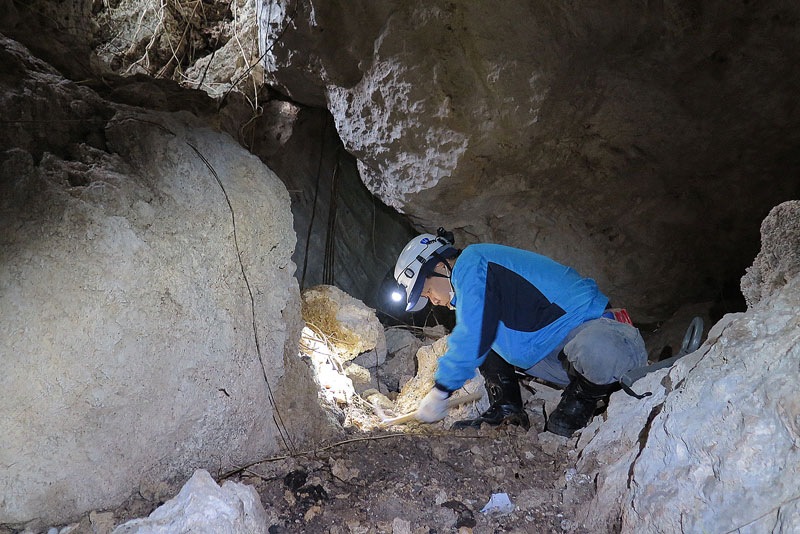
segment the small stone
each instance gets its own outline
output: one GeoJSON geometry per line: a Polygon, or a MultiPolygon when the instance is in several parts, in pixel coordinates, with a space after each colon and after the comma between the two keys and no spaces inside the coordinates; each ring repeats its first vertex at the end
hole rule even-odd
{"type": "Polygon", "coordinates": [[[559,448],[565,446],[567,443],[567,438],[548,432],[540,432],[538,435],[540,445],[543,451],[551,456],[555,454],[559,448]]]}
{"type": "Polygon", "coordinates": [[[369,390],[371,393],[365,391],[362,395],[372,406],[377,406],[383,409],[390,409],[394,408],[394,402],[385,395],[377,391],[373,390],[369,390]]]}
{"type": "Polygon", "coordinates": [[[345,522],[351,534],[367,534],[369,531],[369,527],[361,525],[359,521],[355,520],[345,522]]]}
{"type": "Polygon", "coordinates": [[[308,509],[308,510],[304,515],[304,520],[306,523],[310,521],[315,517],[321,512],[321,507],[315,505],[308,509]]]}
{"type": "Polygon", "coordinates": [[[450,456],[449,453],[449,449],[446,447],[437,445],[432,448],[432,453],[433,457],[437,459],[438,461],[442,461],[446,459],[450,456]]]}
{"type": "Polygon", "coordinates": [[[113,512],[102,512],[92,511],[89,515],[92,531],[93,534],[110,534],[113,530],[115,526],[115,518],[113,512]]]}
{"type": "Polygon", "coordinates": [[[566,471],[564,477],[566,483],[570,482],[574,478],[577,473],[576,469],[572,468],[571,468],[566,471]]]}
{"type": "Polygon", "coordinates": [[[410,522],[402,519],[397,516],[392,522],[392,534],[411,534],[410,522]]]}
{"type": "Polygon", "coordinates": [[[340,479],[344,481],[348,481],[358,476],[360,470],[349,468],[344,460],[338,460],[333,463],[331,468],[331,472],[333,476],[340,479]]]}

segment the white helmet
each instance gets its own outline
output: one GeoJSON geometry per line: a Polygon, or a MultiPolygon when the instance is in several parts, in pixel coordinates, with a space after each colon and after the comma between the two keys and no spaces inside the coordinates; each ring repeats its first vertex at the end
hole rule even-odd
{"type": "MultiPolygon", "coordinates": [[[[445,236],[425,233],[418,236],[411,240],[400,253],[394,271],[394,277],[397,282],[404,289],[407,305],[406,312],[415,312],[420,310],[427,304],[428,298],[420,297],[425,280],[439,262],[453,256],[456,250],[453,246],[453,241],[448,239],[452,234],[445,236]]],[[[404,294],[396,292],[392,295],[394,300],[401,301],[404,294]]]]}

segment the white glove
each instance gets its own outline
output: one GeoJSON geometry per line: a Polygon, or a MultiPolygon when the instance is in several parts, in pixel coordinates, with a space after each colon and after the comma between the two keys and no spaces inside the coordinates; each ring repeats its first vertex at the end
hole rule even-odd
{"type": "Polygon", "coordinates": [[[419,402],[415,417],[420,421],[427,423],[432,423],[442,419],[447,415],[448,410],[447,403],[450,393],[439,389],[434,386],[429,393],[419,402]]]}

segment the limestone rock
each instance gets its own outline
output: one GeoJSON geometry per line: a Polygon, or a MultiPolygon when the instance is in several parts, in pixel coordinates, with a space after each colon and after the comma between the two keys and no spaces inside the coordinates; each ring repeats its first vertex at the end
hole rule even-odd
{"type": "Polygon", "coordinates": [[[203,464],[222,470],[276,453],[282,443],[272,415],[278,406],[294,440],[303,441],[323,420],[313,395],[285,402],[277,396],[284,381],[303,392],[311,381],[294,362],[300,326],[300,299],[290,258],[295,244],[287,191],[271,171],[227,136],[205,128],[192,114],[155,113],[109,103],[88,88],[69,82],[18,44],[4,38],[0,41],[5,71],[17,73],[17,78],[0,77],[0,93],[7,120],[51,116],[55,124],[30,129],[31,135],[22,135],[16,126],[0,131],[0,225],[4,229],[0,258],[0,390],[0,466],[0,524],[36,521],[46,524],[64,524],[92,510],[112,508],[137,491],[163,486],[169,490],[203,464]],[[275,392],[274,404],[265,377],[275,392]]]}
{"type": "Polygon", "coordinates": [[[410,522],[398,517],[394,518],[391,524],[391,529],[392,534],[411,534],[411,529],[410,522]]]}
{"type": "Polygon", "coordinates": [[[114,529],[115,523],[114,513],[110,512],[102,512],[92,511],[89,515],[90,525],[91,523],[92,534],[111,534],[114,529]]]}
{"type": "MultiPolygon", "coordinates": [[[[721,339],[710,347],[679,389],[670,397],[652,423],[647,443],[632,468],[631,507],[623,511],[624,527],[633,532],[711,531],[728,532],[757,521],[764,525],[774,525],[781,511],[780,505],[797,498],[796,474],[800,469],[800,453],[797,442],[800,431],[800,402],[795,391],[800,374],[800,277],[796,276],[770,298],[728,325],[721,339]],[[703,499],[706,505],[698,507],[697,499],[703,499]]],[[[800,529],[800,523],[794,523],[791,528],[800,529]]]]}
{"type": "MultiPolygon", "coordinates": [[[[416,356],[418,362],[416,375],[404,385],[396,401],[397,413],[407,413],[414,410],[422,399],[434,385],[434,376],[437,366],[437,360],[447,349],[447,336],[437,340],[431,345],[424,346],[419,349],[416,356]]],[[[479,401],[465,404],[451,410],[443,422],[446,427],[458,420],[475,417],[489,408],[488,397],[485,391],[483,377],[476,371],[476,377],[470,380],[460,389],[452,394],[454,398],[474,392],[482,392],[483,396],[479,401]]]]}
{"type": "Polygon", "coordinates": [[[197,534],[268,534],[267,516],[258,494],[253,487],[230,481],[224,482],[220,488],[207,471],[198,469],[175,497],[158,508],[147,518],[132,520],[114,529],[113,534],[171,534],[179,532],[191,532],[197,534]]]}
{"type": "MultiPolygon", "coordinates": [[[[653,391],[654,395],[639,402],[620,393],[613,394],[605,422],[584,448],[579,468],[585,472],[597,468],[597,494],[584,516],[597,530],[621,523],[621,532],[652,533],[749,530],[790,532],[800,528],[796,507],[797,490],[796,475],[800,467],[798,447],[800,408],[795,388],[800,376],[800,275],[796,274],[785,283],[777,284],[745,313],[727,315],[711,329],[708,339],[696,352],[681,359],[671,368],[654,373],[635,383],[635,389],[653,391]]],[[[796,233],[792,247],[782,240],[765,239],[760,257],[775,257],[800,248],[796,233]]],[[[775,228],[776,235],[788,236],[787,229],[775,228]]],[[[785,217],[782,221],[793,226],[793,217],[785,217]]]]}
{"type": "Polygon", "coordinates": [[[354,363],[371,370],[376,368],[382,365],[386,362],[386,358],[388,354],[387,350],[378,350],[377,347],[365,352],[363,352],[351,360],[354,363]]]}
{"type": "Polygon", "coordinates": [[[334,286],[317,286],[302,293],[303,303],[302,307],[304,320],[323,333],[336,348],[337,353],[346,361],[354,359],[360,354],[375,349],[379,364],[386,360],[386,344],[382,326],[372,309],[334,286]]]}
{"type": "Polygon", "coordinates": [[[395,356],[402,356],[403,360],[413,359],[417,351],[422,344],[422,341],[406,329],[397,327],[390,327],[385,330],[385,335],[387,346],[387,351],[395,356]]]}
{"type": "Polygon", "coordinates": [[[772,209],[761,225],[761,236],[762,248],[752,265],[747,271],[741,282],[741,288],[748,305],[752,306],[772,294],[800,272],[800,200],[786,201],[772,209]]]}
{"type": "MultiPolygon", "coordinates": [[[[356,391],[352,379],[346,375],[345,369],[340,357],[333,346],[317,331],[305,326],[302,332],[301,341],[301,353],[310,361],[313,372],[314,379],[319,388],[319,395],[331,408],[339,403],[349,403],[356,391]]],[[[362,386],[371,380],[368,371],[354,364],[354,378],[358,379],[360,373],[362,386]]]]}
{"type": "Polygon", "coordinates": [[[205,90],[210,96],[220,97],[235,84],[236,88],[250,95],[254,93],[255,79],[261,79],[255,44],[257,30],[255,0],[237,0],[233,1],[211,0],[205,2],[201,8],[191,2],[180,0],[164,3],[153,0],[122,0],[98,3],[93,17],[73,17],[69,24],[91,21],[97,28],[91,41],[96,53],[104,61],[106,70],[123,75],[142,73],[161,78],[171,78],[188,87],[205,90]],[[250,67],[251,77],[245,72],[250,67]]]}
{"type": "Polygon", "coordinates": [[[346,377],[352,381],[353,387],[356,393],[361,394],[370,389],[375,389],[378,385],[369,370],[351,361],[344,364],[343,367],[346,377]]]}
{"type": "Polygon", "coordinates": [[[315,2],[308,0],[259,0],[259,33],[267,80],[297,101],[330,108],[345,148],[357,157],[365,185],[386,203],[410,215],[419,228],[453,228],[460,243],[499,242],[544,253],[594,279],[616,304],[628,307],[639,320],[666,317],[679,303],[711,297],[707,278],[719,283],[738,277],[758,247],[752,217],[797,194],[795,162],[784,157],[800,144],[800,133],[790,127],[800,121],[800,107],[787,112],[784,102],[793,98],[800,81],[794,53],[800,46],[800,35],[791,24],[777,26],[772,19],[796,20],[800,7],[777,1],[733,5],[724,0],[714,0],[700,11],[689,2],[583,4],[511,3],[414,0],[401,3],[371,0],[315,2]],[[764,124],[775,125],[770,135],[764,135],[764,124]],[[738,202],[728,202],[733,190],[738,202]]]}
{"type": "Polygon", "coordinates": [[[400,328],[389,328],[385,331],[388,355],[386,361],[379,369],[378,378],[387,386],[390,391],[398,391],[416,374],[416,361],[415,356],[419,348],[423,345],[422,341],[408,331],[400,328]]]}

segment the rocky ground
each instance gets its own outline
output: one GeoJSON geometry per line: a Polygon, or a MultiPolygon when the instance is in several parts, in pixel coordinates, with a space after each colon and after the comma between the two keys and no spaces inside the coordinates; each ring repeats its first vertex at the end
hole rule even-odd
{"type": "MultiPolygon", "coordinates": [[[[350,425],[340,439],[308,451],[268,459],[232,473],[211,473],[220,484],[226,479],[255,487],[268,516],[269,533],[349,534],[538,533],[589,533],[575,521],[575,512],[594,496],[594,481],[574,470],[577,439],[568,440],[543,431],[545,419],[534,394],[527,404],[532,428],[505,427],[455,432],[438,425],[411,424],[363,432],[350,425]],[[506,493],[514,509],[481,513],[494,494],[506,493]]],[[[114,511],[94,512],[73,526],[40,531],[64,534],[109,534],[115,526],[135,518],[148,516],[162,501],[143,492],[114,511]]],[[[1,529],[0,534],[18,533],[1,529]]],[[[364,412],[362,421],[371,417],[364,412]]]]}
{"type": "Polygon", "coordinates": [[[314,453],[257,464],[231,477],[256,487],[269,516],[271,533],[329,533],[334,534],[510,532],[585,532],[570,518],[570,510],[591,496],[593,483],[570,469],[571,455],[561,439],[541,432],[544,422],[536,419],[530,431],[514,427],[465,432],[442,431],[414,424],[400,432],[355,433],[333,446],[314,453]],[[496,493],[506,493],[515,507],[509,514],[489,514],[479,512],[496,493]]]}

